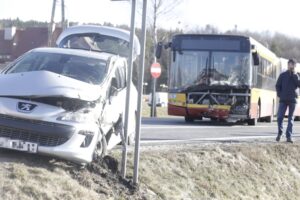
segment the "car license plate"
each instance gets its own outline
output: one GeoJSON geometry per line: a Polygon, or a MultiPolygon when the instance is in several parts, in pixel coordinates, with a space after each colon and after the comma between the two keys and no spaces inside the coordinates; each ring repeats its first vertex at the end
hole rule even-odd
{"type": "Polygon", "coordinates": [[[33,153],[37,153],[38,145],[39,144],[28,142],[26,142],[21,140],[17,140],[6,138],[0,138],[0,147],[3,148],[11,149],[15,150],[28,152],[33,153]]]}

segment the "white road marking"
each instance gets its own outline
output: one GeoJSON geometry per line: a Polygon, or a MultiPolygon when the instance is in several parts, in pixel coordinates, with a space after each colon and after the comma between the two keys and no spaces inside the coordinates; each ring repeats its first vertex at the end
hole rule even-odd
{"type": "MultiPolygon", "coordinates": [[[[245,140],[262,139],[268,139],[273,138],[275,143],[275,139],[276,135],[275,133],[274,136],[250,136],[232,137],[228,137],[210,138],[195,138],[191,139],[175,140],[167,140],[169,139],[163,140],[165,139],[159,140],[141,140],[142,145],[143,144],[147,144],[164,143],[173,143],[188,142],[205,141],[240,141],[245,140]]],[[[300,134],[295,134],[292,136],[300,136],[300,134]]],[[[285,138],[282,138],[282,141],[285,141],[285,138]]]]}
{"type": "MultiPolygon", "coordinates": [[[[275,126],[185,126],[167,125],[158,125],[154,126],[143,126],[140,128],[145,129],[173,129],[171,128],[180,129],[223,129],[242,128],[252,128],[250,129],[257,128],[277,128],[277,126],[273,125],[275,126]]],[[[300,128],[300,126],[292,126],[295,128],[300,128]]]]}

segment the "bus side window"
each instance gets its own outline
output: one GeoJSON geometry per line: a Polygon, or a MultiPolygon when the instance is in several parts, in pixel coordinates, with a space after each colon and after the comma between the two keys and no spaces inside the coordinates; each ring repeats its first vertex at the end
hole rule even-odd
{"type": "Polygon", "coordinates": [[[253,66],[253,86],[257,86],[257,82],[258,72],[258,66],[254,65],[253,66]]]}
{"type": "Polygon", "coordinates": [[[253,65],[258,66],[260,64],[260,60],[259,56],[257,52],[253,52],[255,53],[252,53],[253,61],[253,65]]]}

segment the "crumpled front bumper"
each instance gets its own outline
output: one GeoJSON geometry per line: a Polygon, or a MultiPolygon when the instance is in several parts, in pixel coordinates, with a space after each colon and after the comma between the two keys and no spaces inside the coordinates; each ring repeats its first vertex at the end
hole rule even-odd
{"type": "Polygon", "coordinates": [[[94,150],[98,140],[100,131],[96,123],[66,123],[66,124],[43,121],[18,118],[6,115],[0,114],[0,137],[15,140],[34,143],[38,144],[37,153],[55,156],[75,162],[80,163],[84,163],[91,162],[94,150]]]}

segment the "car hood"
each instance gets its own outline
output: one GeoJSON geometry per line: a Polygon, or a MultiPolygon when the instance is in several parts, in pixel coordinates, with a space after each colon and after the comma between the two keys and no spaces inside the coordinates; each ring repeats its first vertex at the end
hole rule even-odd
{"type": "Polygon", "coordinates": [[[90,84],[71,78],[62,75],[47,71],[35,71],[31,72],[18,73],[6,74],[0,74],[0,96],[13,96],[34,98],[41,97],[53,97],[55,96],[79,99],[87,101],[93,101],[97,100],[100,96],[100,86],[90,84]]]}

